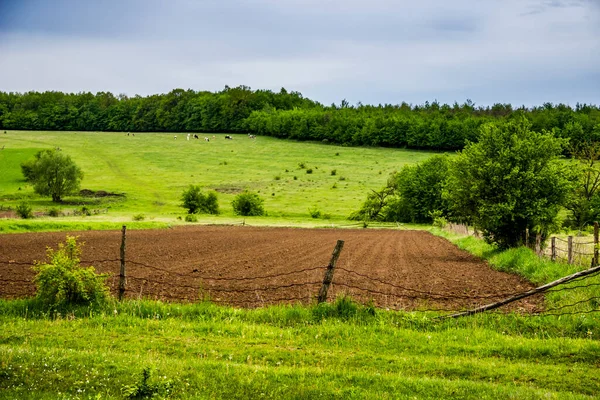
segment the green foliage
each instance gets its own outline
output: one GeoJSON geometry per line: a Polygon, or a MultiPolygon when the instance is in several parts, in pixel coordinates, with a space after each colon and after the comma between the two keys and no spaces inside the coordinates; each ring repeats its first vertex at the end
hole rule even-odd
{"type": "Polygon", "coordinates": [[[501,125],[489,124],[482,128],[478,143],[470,143],[459,155],[451,169],[448,185],[447,199],[451,205],[453,218],[469,221],[482,230],[486,239],[497,244],[502,248],[519,246],[523,242],[525,230],[542,233],[543,237],[557,228],[556,224],[558,212],[565,201],[571,186],[569,177],[557,159],[561,152],[564,142],[548,133],[538,133],[531,130],[531,124],[524,117],[501,125]]]}
{"type": "Polygon", "coordinates": [[[566,203],[566,207],[570,212],[567,224],[576,229],[580,230],[596,221],[600,220],[600,142],[592,142],[580,141],[575,145],[571,145],[569,150],[574,160],[571,165],[574,176],[573,180],[575,184],[574,190],[570,194],[566,203]]]}
{"type": "Polygon", "coordinates": [[[316,219],[321,218],[322,214],[322,213],[316,206],[312,208],[309,208],[308,210],[311,217],[311,218],[316,219]]]}
{"type": "Polygon", "coordinates": [[[433,221],[433,226],[435,227],[442,228],[442,229],[446,227],[448,223],[447,219],[443,216],[441,211],[437,210],[435,211],[430,213],[430,215],[433,221]]]}
{"type": "Polygon", "coordinates": [[[160,396],[168,396],[172,390],[173,384],[171,381],[156,382],[152,383],[150,382],[151,372],[149,368],[143,368],[142,375],[140,381],[134,384],[123,386],[122,391],[123,396],[128,399],[143,399],[154,398],[160,396]]]}
{"type": "Polygon", "coordinates": [[[394,175],[389,183],[395,187],[395,195],[400,198],[389,205],[385,213],[384,221],[413,222],[420,223],[427,222],[432,222],[434,213],[439,216],[446,215],[448,211],[447,201],[442,197],[443,190],[446,184],[450,162],[449,158],[444,155],[437,155],[414,166],[406,166],[398,173],[394,175]]]}
{"type": "Polygon", "coordinates": [[[79,167],[74,163],[68,155],[64,155],[60,150],[45,150],[37,153],[34,160],[27,161],[21,164],[21,167],[24,177],[33,184],[34,191],[43,196],[51,196],[53,202],[60,202],[63,196],[76,192],[80,186],[80,182],[83,178],[83,173],[79,167]]]}
{"type": "Polygon", "coordinates": [[[337,174],[337,170],[336,169],[332,169],[334,170],[331,170],[331,176],[335,176],[337,174]]]}
{"type": "Polygon", "coordinates": [[[264,215],[265,211],[264,212],[263,201],[256,193],[246,191],[237,195],[232,202],[232,206],[235,214],[243,216],[259,216],[264,215]]]}
{"type": "Polygon", "coordinates": [[[244,85],[234,88],[228,87],[216,92],[175,89],[168,93],[139,97],[116,96],[109,92],[71,94],[59,92],[0,93],[0,126],[9,129],[38,130],[65,130],[143,132],[184,132],[195,131],[232,133],[250,133],[275,137],[359,146],[375,146],[438,149],[461,149],[467,142],[476,140],[479,127],[488,122],[502,122],[511,120],[519,113],[526,115],[535,131],[547,130],[559,137],[570,138],[573,143],[585,141],[598,141],[600,137],[600,109],[596,106],[579,104],[573,108],[567,105],[546,103],[538,107],[514,109],[510,104],[497,104],[487,107],[477,107],[470,101],[460,104],[441,104],[436,101],[416,105],[402,104],[392,105],[324,106],[304,97],[298,92],[259,90],[252,90],[244,85]]]}
{"type": "Polygon", "coordinates": [[[306,168],[306,172],[307,174],[311,174],[313,173],[313,169],[311,168],[307,169],[306,168]]]}
{"type": "Polygon", "coordinates": [[[55,207],[53,207],[48,210],[48,215],[52,217],[57,217],[61,215],[61,211],[57,208],[55,207]]]}
{"type": "Polygon", "coordinates": [[[65,243],[59,243],[57,250],[47,249],[48,263],[37,263],[33,268],[36,273],[34,280],[37,290],[36,296],[44,305],[52,307],[58,307],[72,305],[95,305],[105,303],[109,297],[109,289],[105,284],[106,274],[97,274],[92,266],[86,268],[80,266],[81,244],[78,244],[76,238],[67,235],[65,243]]]}
{"type": "Polygon", "coordinates": [[[29,204],[25,202],[21,202],[16,206],[15,210],[18,216],[23,219],[28,219],[33,218],[32,208],[29,204]]]}
{"type": "Polygon", "coordinates": [[[185,219],[186,222],[197,222],[198,220],[198,219],[197,215],[193,214],[186,214],[185,219]]]}
{"type": "Polygon", "coordinates": [[[132,218],[133,220],[134,221],[143,221],[145,219],[145,215],[143,214],[135,214],[135,216],[134,214],[132,218]]]}
{"type": "Polygon", "coordinates": [[[206,194],[202,193],[201,188],[196,185],[189,185],[188,189],[185,190],[181,196],[182,206],[187,209],[189,214],[203,213],[210,214],[219,214],[218,199],[216,193],[212,191],[206,194]]]}

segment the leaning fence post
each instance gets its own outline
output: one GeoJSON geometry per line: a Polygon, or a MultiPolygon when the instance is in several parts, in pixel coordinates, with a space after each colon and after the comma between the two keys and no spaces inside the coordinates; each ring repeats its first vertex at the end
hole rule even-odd
{"type": "Polygon", "coordinates": [[[525,233],[525,247],[529,248],[529,228],[526,228],[525,233]]]}
{"type": "Polygon", "coordinates": [[[120,259],[119,292],[119,300],[120,302],[123,298],[125,290],[126,278],[125,260],[126,240],[126,227],[127,226],[123,225],[122,230],[122,240],[120,250],[120,259]]]}
{"type": "Polygon", "coordinates": [[[542,252],[541,251],[541,233],[536,233],[535,251],[538,256],[541,256],[542,252]]]}
{"type": "Polygon", "coordinates": [[[593,258],[592,267],[596,267],[599,263],[599,251],[598,247],[599,243],[599,226],[598,222],[594,222],[594,254],[593,258]]]}
{"type": "Polygon", "coordinates": [[[336,245],[333,251],[331,259],[324,274],[323,283],[318,296],[318,303],[326,302],[327,298],[327,294],[328,290],[333,278],[336,263],[339,257],[344,244],[344,240],[338,240],[336,245]]]}
{"type": "Polygon", "coordinates": [[[556,238],[554,235],[551,239],[551,261],[556,261],[556,255],[557,257],[556,248],[556,238]]]}
{"type": "Polygon", "coordinates": [[[573,264],[573,238],[572,236],[568,236],[568,264],[573,264]]]}

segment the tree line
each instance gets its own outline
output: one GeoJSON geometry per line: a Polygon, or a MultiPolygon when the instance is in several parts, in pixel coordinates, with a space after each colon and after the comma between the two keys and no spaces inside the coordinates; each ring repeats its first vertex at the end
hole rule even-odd
{"type": "Polygon", "coordinates": [[[176,89],[166,94],[130,97],[123,95],[116,96],[109,92],[89,93],[64,93],[55,91],[18,93],[0,92],[0,129],[23,130],[62,130],[152,132],[195,132],[250,133],[299,140],[321,141],[345,145],[397,147],[439,150],[461,150],[468,142],[477,142],[482,125],[493,122],[503,123],[524,117],[530,122],[532,131],[548,131],[555,137],[569,139],[571,144],[600,141],[600,106],[580,104],[574,106],[546,103],[541,106],[513,108],[509,103],[483,107],[468,100],[462,104],[441,104],[436,101],[419,105],[403,103],[395,105],[351,105],[346,101],[326,106],[304,97],[301,93],[282,89],[278,92],[267,90],[253,90],[245,86],[231,88],[226,86],[222,91],[214,92],[176,89]]]}

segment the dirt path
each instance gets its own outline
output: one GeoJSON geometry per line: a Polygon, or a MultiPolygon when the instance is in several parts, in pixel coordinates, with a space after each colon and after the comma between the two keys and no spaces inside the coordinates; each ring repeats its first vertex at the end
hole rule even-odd
{"type": "MultiPolygon", "coordinates": [[[[318,292],[324,269],[328,262],[337,239],[346,240],[338,263],[330,298],[344,292],[363,302],[372,300],[377,306],[396,309],[464,309],[504,298],[507,294],[531,289],[533,285],[516,276],[492,270],[485,262],[457,248],[446,240],[422,231],[306,229],[211,226],[204,227],[195,226],[163,230],[129,231],[127,237],[127,296],[169,300],[196,300],[201,293],[214,301],[246,307],[253,307],[280,302],[310,302],[318,292]]],[[[33,295],[36,289],[29,282],[34,275],[29,265],[35,260],[44,260],[46,246],[56,247],[58,242],[64,241],[65,233],[0,234],[0,297],[11,298],[33,295]]],[[[86,231],[74,233],[85,243],[82,259],[95,266],[99,271],[113,273],[108,281],[114,290],[118,279],[120,231],[86,231]]],[[[542,308],[542,296],[517,302],[511,309],[533,311],[542,308]]]]}

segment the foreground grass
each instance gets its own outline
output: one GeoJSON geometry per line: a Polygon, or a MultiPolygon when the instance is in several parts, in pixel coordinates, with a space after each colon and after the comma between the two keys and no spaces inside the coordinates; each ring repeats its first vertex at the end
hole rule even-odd
{"type": "Polygon", "coordinates": [[[152,372],[150,381],[160,398],[470,398],[574,398],[593,398],[600,390],[600,346],[593,333],[580,334],[572,323],[558,323],[556,319],[528,318],[495,314],[460,320],[435,320],[423,314],[376,311],[342,299],[333,304],[309,307],[276,307],[254,310],[240,310],[205,304],[181,305],[131,301],[92,311],[83,309],[60,313],[43,313],[33,301],[0,302],[0,398],[123,398],[123,390],[140,384],[142,371],[146,368],[152,372]]]}
{"type": "MultiPolygon", "coordinates": [[[[251,141],[246,135],[233,135],[234,140],[225,140],[223,134],[208,142],[201,140],[187,140],[180,133],[176,141],[170,133],[136,133],[135,137],[113,132],[50,132],[10,131],[0,138],[5,148],[0,154],[0,206],[12,207],[24,200],[30,203],[36,211],[43,212],[56,205],[46,198],[39,198],[24,180],[20,170],[20,162],[31,158],[38,150],[59,147],[81,167],[85,175],[81,188],[124,194],[126,197],[88,198],[67,198],[68,203],[58,206],[63,212],[72,212],[83,206],[104,213],[110,218],[128,218],[142,213],[146,218],[170,218],[172,222],[185,211],[179,206],[181,193],[190,184],[197,184],[205,188],[219,190],[219,202],[224,218],[234,218],[231,202],[235,194],[247,189],[258,192],[265,201],[265,208],[271,218],[311,221],[309,209],[318,210],[326,217],[320,223],[341,221],[358,208],[370,189],[378,189],[385,184],[390,172],[430,157],[434,153],[382,148],[355,148],[261,137],[251,141]]],[[[91,216],[85,220],[101,219],[103,216],[91,216]]]]}

